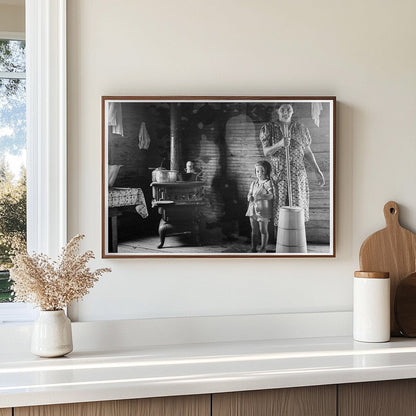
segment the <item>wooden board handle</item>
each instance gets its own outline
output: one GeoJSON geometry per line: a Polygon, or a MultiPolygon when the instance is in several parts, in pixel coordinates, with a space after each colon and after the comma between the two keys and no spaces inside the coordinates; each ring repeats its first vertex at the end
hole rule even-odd
{"type": "Polygon", "coordinates": [[[384,214],[387,228],[388,227],[392,227],[396,226],[396,227],[400,226],[399,219],[399,208],[398,204],[394,201],[390,201],[385,204],[384,209],[384,214]]]}

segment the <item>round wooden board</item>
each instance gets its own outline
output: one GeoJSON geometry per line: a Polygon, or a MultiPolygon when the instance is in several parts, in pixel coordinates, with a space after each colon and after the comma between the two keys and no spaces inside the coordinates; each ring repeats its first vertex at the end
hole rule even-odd
{"type": "Polygon", "coordinates": [[[390,294],[391,298],[391,335],[394,336],[400,335],[400,330],[395,322],[394,313],[394,300],[397,287],[402,280],[411,273],[415,272],[416,256],[416,234],[415,234],[401,226],[399,220],[399,207],[397,203],[393,201],[388,201],[384,207],[384,214],[386,222],[386,228],[378,231],[368,237],[363,243],[360,250],[360,269],[364,271],[378,271],[389,272],[391,288],[390,294]]]}
{"type": "Polygon", "coordinates": [[[416,337],[416,271],[401,280],[397,287],[395,298],[394,306],[395,320],[402,334],[408,337],[416,337]]]}

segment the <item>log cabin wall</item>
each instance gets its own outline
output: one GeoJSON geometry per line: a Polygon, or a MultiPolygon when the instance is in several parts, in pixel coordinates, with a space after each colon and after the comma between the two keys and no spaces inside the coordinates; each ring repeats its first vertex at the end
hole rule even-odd
{"type": "Polygon", "coordinates": [[[211,105],[197,104],[190,104],[189,112],[188,127],[183,130],[182,143],[183,152],[185,159],[194,161],[196,168],[202,171],[202,180],[206,183],[205,190],[205,199],[207,204],[202,208],[203,222],[202,220],[203,237],[206,242],[212,238],[217,240],[226,230],[224,215],[225,211],[223,187],[224,175],[224,157],[223,149],[224,145],[222,131],[222,114],[221,105],[212,104],[211,105]]]}
{"type": "MultiPolygon", "coordinates": [[[[193,160],[198,168],[202,170],[207,204],[203,209],[203,237],[208,241],[212,238],[217,241],[220,236],[231,238],[243,235],[248,237],[250,231],[249,222],[245,215],[247,204],[246,197],[250,184],[254,179],[254,163],[261,159],[265,159],[259,139],[259,132],[262,125],[269,120],[273,105],[261,104],[215,103],[208,105],[201,103],[182,103],[180,111],[180,128],[179,169],[183,170],[187,160],[193,160]]],[[[151,208],[151,168],[158,167],[164,160],[164,167],[169,169],[170,137],[170,120],[169,105],[161,103],[144,104],[140,103],[122,103],[124,136],[109,134],[109,164],[122,164],[115,186],[138,187],[142,188],[146,198],[150,216],[145,220],[138,218],[133,212],[131,216],[123,216],[120,226],[120,238],[136,235],[156,233],[159,217],[155,209],[151,208]],[[138,136],[142,121],[146,125],[151,141],[148,149],[139,149],[138,136]]],[[[294,117],[309,129],[312,137],[312,149],[319,165],[324,174],[326,183],[324,188],[317,187],[313,170],[306,164],[310,188],[310,220],[306,225],[307,237],[309,242],[329,244],[329,208],[330,204],[329,151],[329,127],[330,123],[329,104],[324,103],[320,118],[320,129],[312,120],[310,103],[294,103],[294,117]]]]}
{"type": "Polygon", "coordinates": [[[330,239],[330,224],[329,220],[330,212],[330,190],[332,186],[330,179],[330,132],[330,107],[328,103],[323,103],[323,109],[320,115],[320,124],[318,128],[311,117],[310,111],[310,105],[298,105],[296,109],[298,119],[309,129],[312,139],[311,148],[314,154],[318,164],[325,178],[325,186],[321,188],[317,184],[315,175],[310,166],[306,165],[309,180],[310,194],[310,219],[306,224],[306,230],[308,241],[328,244],[330,239]]]}
{"type": "MultiPolygon", "coordinates": [[[[265,159],[259,137],[260,127],[269,120],[274,106],[261,104],[223,104],[213,106],[216,111],[215,122],[209,118],[198,120],[188,137],[184,131],[183,149],[188,158],[195,161],[204,173],[204,178],[208,185],[207,199],[209,203],[204,212],[210,231],[220,226],[225,235],[231,237],[242,234],[248,236],[250,231],[249,222],[245,215],[247,204],[246,196],[250,185],[254,178],[254,164],[261,159],[265,159]]],[[[293,105],[295,112],[294,117],[309,129],[312,139],[311,148],[327,182],[323,188],[317,187],[315,175],[310,166],[306,163],[310,189],[310,219],[306,224],[308,242],[328,244],[330,228],[329,219],[330,196],[329,145],[330,108],[328,103],[324,103],[320,118],[320,127],[316,126],[311,117],[311,103],[297,103],[293,105]]]]}

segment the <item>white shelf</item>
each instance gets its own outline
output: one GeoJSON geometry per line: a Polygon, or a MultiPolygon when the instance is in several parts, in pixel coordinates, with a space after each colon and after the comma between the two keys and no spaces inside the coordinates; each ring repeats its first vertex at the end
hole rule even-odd
{"type": "Polygon", "coordinates": [[[279,388],[409,378],[416,378],[416,340],[397,338],[388,343],[368,344],[355,342],[349,337],[219,342],[157,346],[145,345],[114,350],[78,350],[65,358],[55,359],[42,359],[34,357],[28,352],[11,352],[0,354],[0,407],[6,407],[137,398],[279,388]]]}

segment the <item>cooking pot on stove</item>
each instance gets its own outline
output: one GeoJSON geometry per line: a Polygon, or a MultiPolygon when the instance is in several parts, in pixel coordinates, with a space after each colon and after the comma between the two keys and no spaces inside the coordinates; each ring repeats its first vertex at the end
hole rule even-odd
{"type": "Polygon", "coordinates": [[[178,171],[176,170],[169,170],[168,173],[168,182],[176,182],[178,178],[178,171]]]}
{"type": "Polygon", "coordinates": [[[168,182],[168,171],[167,169],[162,167],[158,167],[152,171],[152,181],[155,182],[168,182]]]}

